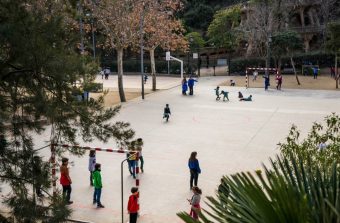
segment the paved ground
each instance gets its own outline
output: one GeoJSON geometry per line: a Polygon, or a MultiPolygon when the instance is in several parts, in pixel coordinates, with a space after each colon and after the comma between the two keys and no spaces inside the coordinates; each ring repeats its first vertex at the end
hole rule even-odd
{"type": "MultiPolygon", "coordinates": [[[[145,173],[141,175],[140,198],[141,212],[140,223],[181,222],[176,215],[177,211],[189,211],[189,205],[186,199],[192,197],[189,188],[189,172],[187,166],[188,157],[192,151],[197,151],[202,171],[199,180],[199,185],[202,189],[205,196],[214,194],[222,175],[235,173],[239,171],[254,170],[261,167],[261,162],[267,162],[268,157],[272,157],[278,152],[276,144],[286,136],[290,127],[294,123],[300,128],[304,136],[314,121],[320,121],[327,115],[340,109],[340,92],[307,90],[286,90],[280,91],[272,90],[265,92],[261,89],[252,89],[221,87],[230,91],[230,102],[215,101],[214,90],[215,86],[225,80],[225,77],[206,77],[200,79],[196,87],[194,96],[182,96],[180,86],[148,95],[144,101],[138,98],[124,104],[120,114],[116,119],[130,122],[132,127],[136,132],[136,137],[142,137],[144,141],[145,173]],[[172,115],[168,124],[162,121],[162,111],[166,102],[170,104],[172,115]],[[245,96],[253,94],[254,102],[239,102],[236,95],[240,89],[245,96]]],[[[70,157],[75,165],[70,169],[73,180],[73,187],[72,198],[75,203],[71,206],[74,210],[73,218],[99,223],[120,222],[120,163],[124,155],[108,153],[97,153],[97,159],[102,165],[103,185],[102,202],[107,208],[98,210],[92,204],[92,189],[89,185],[87,166],[88,157],[70,157]]],[[[130,189],[134,184],[134,180],[128,175],[126,165],[124,171],[124,209],[130,189]]],[[[85,145],[116,147],[114,142],[104,144],[95,141],[85,145]]],[[[48,139],[48,134],[40,136],[38,144],[43,145],[43,139],[48,139]]],[[[50,152],[46,150],[42,152],[48,156],[50,152]]]]}

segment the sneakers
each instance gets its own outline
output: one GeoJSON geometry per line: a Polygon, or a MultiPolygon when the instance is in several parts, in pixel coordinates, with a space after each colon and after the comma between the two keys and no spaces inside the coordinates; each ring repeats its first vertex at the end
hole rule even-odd
{"type": "Polygon", "coordinates": [[[105,208],[101,203],[97,205],[97,208],[105,208]]]}
{"type": "Polygon", "coordinates": [[[73,201],[68,201],[67,200],[66,205],[69,205],[73,203],[73,201]]]}

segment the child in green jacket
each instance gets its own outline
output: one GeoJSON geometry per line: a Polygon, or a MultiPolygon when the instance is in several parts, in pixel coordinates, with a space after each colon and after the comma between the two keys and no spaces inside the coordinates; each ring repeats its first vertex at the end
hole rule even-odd
{"type": "Polygon", "coordinates": [[[102,186],[101,171],[101,164],[97,163],[95,165],[95,170],[92,175],[93,177],[94,194],[93,199],[93,204],[97,203],[97,208],[104,208],[104,206],[102,205],[100,200],[101,196],[102,186]]]}

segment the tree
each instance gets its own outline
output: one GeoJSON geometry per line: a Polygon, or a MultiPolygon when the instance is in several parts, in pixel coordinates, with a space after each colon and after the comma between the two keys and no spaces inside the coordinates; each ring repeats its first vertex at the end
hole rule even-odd
{"type": "MultiPolygon", "coordinates": [[[[192,72],[194,68],[190,65],[190,53],[193,52],[195,51],[193,50],[198,50],[198,52],[200,48],[204,47],[205,43],[205,41],[202,37],[200,33],[196,32],[191,32],[187,34],[186,34],[185,38],[189,44],[189,52],[187,52],[188,54],[188,63],[187,72],[188,74],[192,72]]],[[[198,74],[199,76],[200,72],[199,69],[198,71],[200,65],[197,66],[198,74]]],[[[200,61],[197,62],[200,63],[200,61]]],[[[199,58],[198,60],[200,60],[199,58]]]]}
{"type": "Polygon", "coordinates": [[[281,57],[284,55],[288,55],[290,58],[291,64],[293,68],[297,83],[300,85],[300,82],[295,68],[295,64],[293,58],[293,53],[295,50],[302,49],[302,42],[300,38],[297,33],[290,31],[286,31],[284,32],[280,32],[275,34],[272,38],[271,48],[273,52],[274,55],[277,55],[279,61],[278,66],[279,70],[281,66],[281,57]]]}
{"type": "MultiPolygon", "coordinates": [[[[240,25],[240,30],[242,30],[246,40],[248,42],[248,46],[246,56],[249,56],[255,53],[259,56],[265,58],[267,55],[267,50],[269,42],[269,38],[271,34],[275,31],[275,9],[276,9],[274,5],[275,1],[265,0],[256,0],[249,3],[246,16],[248,18],[240,25]]],[[[267,63],[265,67],[270,67],[267,63]]]]}
{"type": "Polygon", "coordinates": [[[297,162],[302,162],[306,165],[310,165],[318,167],[321,169],[325,169],[330,170],[334,162],[339,164],[340,160],[340,147],[339,149],[340,133],[339,131],[340,127],[340,117],[335,114],[331,114],[325,118],[325,123],[319,123],[315,122],[311,128],[308,135],[305,139],[300,140],[300,132],[297,127],[298,126],[293,125],[290,130],[289,134],[283,143],[279,143],[279,147],[281,152],[285,157],[289,157],[291,153],[295,156],[302,159],[297,162]],[[326,143],[327,147],[321,151],[319,147],[320,143],[326,143]],[[306,159],[310,156],[310,160],[306,159]]]}
{"type": "Polygon", "coordinates": [[[87,6],[91,8],[93,15],[103,30],[104,35],[107,37],[107,45],[116,50],[118,55],[117,54],[118,78],[118,85],[120,98],[121,102],[126,102],[123,85],[123,53],[126,48],[132,45],[138,37],[138,23],[136,23],[132,13],[134,5],[134,1],[130,0],[106,0],[98,1],[94,4],[92,0],[88,0],[87,6]]]}
{"type": "Polygon", "coordinates": [[[191,32],[185,35],[186,40],[190,43],[190,48],[193,49],[200,48],[204,47],[205,43],[205,41],[202,37],[200,33],[196,32],[191,32]]]}
{"type": "MultiPolygon", "coordinates": [[[[48,162],[43,161],[41,172],[46,177],[42,178],[36,175],[33,166],[33,156],[40,156],[33,142],[32,134],[46,131],[46,122],[51,128],[50,136],[51,143],[63,143],[76,144],[78,136],[87,142],[96,138],[103,141],[113,138],[120,144],[127,144],[134,134],[128,123],[120,122],[112,123],[111,118],[119,112],[120,107],[104,109],[102,97],[98,100],[78,101],[76,95],[82,93],[84,72],[87,76],[94,76],[93,70],[89,70],[86,55],[83,60],[76,51],[79,42],[79,34],[74,32],[74,24],[78,24],[73,15],[75,8],[66,1],[59,2],[49,1],[43,1],[5,0],[0,2],[0,129],[0,181],[11,188],[11,194],[1,194],[2,202],[8,207],[11,217],[17,222],[65,222],[71,211],[65,204],[60,195],[53,197],[49,191],[52,180],[49,174],[48,162]],[[38,184],[42,184],[42,189],[47,195],[48,203],[37,202],[33,191],[38,184]],[[82,86],[74,86],[77,81],[82,86]]],[[[85,154],[80,150],[72,150],[71,153],[79,155],[85,154]]],[[[62,156],[63,152],[59,151],[58,156],[62,156]]]]}
{"type": "Polygon", "coordinates": [[[210,3],[209,5],[203,1],[187,1],[187,3],[184,8],[182,18],[183,16],[184,24],[187,26],[191,27],[195,29],[199,29],[206,30],[213,18],[214,12],[214,10],[210,3]]]}
{"type": "Polygon", "coordinates": [[[340,52],[340,23],[330,23],[328,26],[328,38],[326,44],[326,49],[331,52],[335,55],[335,65],[336,79],[335,77],[336,83],[336,88],[340,87],[339,86],[339,81],[338,64],[338,56],[340,52]]]}
{"type": "MultiPolygon", "coordinates": [[[[187,48],[187,43],[183,35],[184,29],[180,21],[175,18],[175,13],[181,9],[181,1],[177,0],[175,1],[171,0],[161,1],[145,0],[145,1],[134,4],[134,18],[140,20],[142,14],[144,15],[143,18],[143,46],[150,54],[151,69],[152,81],[152,90],[155,91],[156,89],[156,77],[155,54],[155,48],[160,47],[167,50],[182,49],[182,50],[187,48]]],[[[135,47],[140,45],[138,41],[135,43],[135,47]]]]}
{"type": "Polygon", "coordinates": [[[232,7],[219,11],[214,15],[214,19],[211,23],[208,28],[208,32],[207,33],[209,38],[209,42],[214,44],[217,47],[223,47],[227,48],[231,50],[235,48],[236,46],[237,35],[234,29],[239,26],[241,18],[240,6],[236,6],[232,7]]]}
{"type": "MultiPolygon", "coordinates": [[[[201,214],[201,222],[262,222],[266,223],[277,222],[281,223],[292,222],[324,222],[331,223],[340,221],[340,195],[339,191],[340,185],[340,172],[339,168],[340,156],[339,145],[340,137],[339,133],[340,121],[339,116],[332,114],[326,118],[326,128],[318,124],[314,124],[311,132],[306,139],[299,143],[299,133],[294,129],[292,129],[284,144],[280,144],[281,155],[274,160],[270,160],[270,168],[263,166],[264,174],[260,169],[253,173],[249,172],[238,173],[231,176],[224,176],[216,197],[208,196],[208,205],[212,211],[204,210],[201,214]],[[327,146],[324,151],[318,151],[318,145],[326,136],[327,146]]],[[[192,219],[187,213],[182,212],[177,215],[188,223],[198,222],[192,219]]]]}

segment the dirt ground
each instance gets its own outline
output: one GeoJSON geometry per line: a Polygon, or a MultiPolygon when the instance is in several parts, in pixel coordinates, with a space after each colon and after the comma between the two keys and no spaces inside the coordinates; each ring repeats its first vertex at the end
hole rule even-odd
{"type": "MultiPolygon", "coordinates": [[[[120,103],[119,92],[117,91],[110,91],[105,95],[104,100],[105,107],[111,107],[120,103]]],[[[141,96],[141,91],[140,93],[139,89],[125,89],[125,96],[127,101],[128,101],[141,96]]],[[[90,97],[96,99],[100,97],[104,93],[90,93],[90,97]]],[[[149,94],[152,91],[148,90],[145,90],[145,95],[149,94]]]]}
{"type": "MultiPolygon", "coordinates": [[[[283,75],[282,89],[305,89],[328,90],[340,90],[335,88],[335,80],[328,75],[320,75],[317,79],[313,79],[313,76],[307,76],[299,75],[298,77],[300,81],[301,85],[298,85],[296,79],[294,75],[283,75]]],[[[245,76],[227,76],[225,81],[220,84],[220,86],[230,86],[230,80],[236,81],[236,86],[245,86],[246,83],[245,76]]],[[[258,76],[256,81],[252,81],[253,76],[249,76],[249,88],[264,88],[264,79],[262,76],[258,76]]],[[[276,87],[275,76],[271,74],[270,79],[270,88],[275,89],[276,87]]]]}

